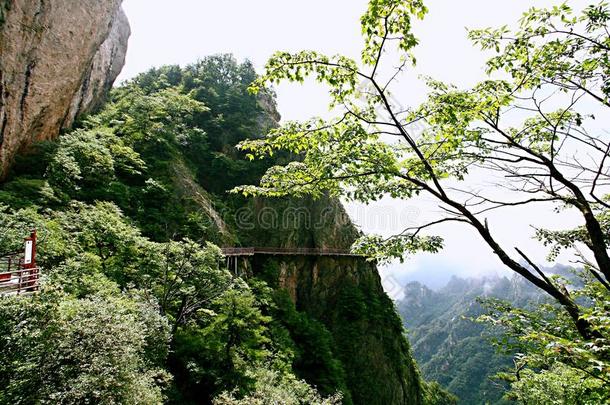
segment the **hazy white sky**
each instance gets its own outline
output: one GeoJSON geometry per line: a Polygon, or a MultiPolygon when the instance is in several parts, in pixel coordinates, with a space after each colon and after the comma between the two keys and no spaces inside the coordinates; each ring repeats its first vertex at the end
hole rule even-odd
{"type": "MultiPolygon", "coordinates": [[[[126,65],[119,80],[129,78],[151,67],[166,64],[188,64],[204,56],[217,53],[233,53],[238,59],[249,58],[261,70],[269,56],[276,50],[295,51],[305,49],[314,49],[328,54],[341,53],[356,58],[361,46],[359,18],[366,7],[366,0],[257,0],[212,1],[208,0],[125,0],[123,4],[132,28],[126,65]]],[[[402,104],[414,106],[423,100],[427,91],[417,76],[423,74],[462,86],[470,85],[484,77],[483,66],[486,56],[473,47],[466,37],[466,28],[514,24],[526,8],[533,6],[549,6],[560,1],[480,0],[428,0],[429,14],[425,20],[417,23],[415,30],[422,44],[416,50],[418,65],[400,82],[399,97],[402,104]]],[[[391,265],[383,274],[391,274],[400,280],[416,278],[443,281],[451,274],[470,275],[496,271],[502,268],[499,262],[468,228],[451,226],[438,230],[446,237],[447,247],[440,255],[421,255],[401,265],[391,265]]],[[[387,234],[400,231],[404,223],[425,220],[434,210],[434,204],[425,200],[404,203],[388,200],[371,207],[349,205],[349,211],[364,230],[387,234]]],[[[490,217],[490,224],[504,230],[497,238],[529,251],[541,261],[545,253],[530,240],[531,233],[530,222],[549,227],[568,226],[574,224],[556,224],[554,217],[541,215],[541,211],[517,209],[490,217]]],[[[306,119],[312,116],[328,114],[324,89],[312,83],[302,85],[282,85],[277,89],[279,110],[284,119],[306,119]]],[[[569,3],[577,9],[589,4],[587,0],[576,0],[569,3]]]]}

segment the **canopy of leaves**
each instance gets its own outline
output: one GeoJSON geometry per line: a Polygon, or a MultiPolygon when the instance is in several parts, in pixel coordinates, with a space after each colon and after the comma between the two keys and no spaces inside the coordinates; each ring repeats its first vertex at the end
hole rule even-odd
{"type": "MultiPolygon", "coordinates": [[[[583,303],[583,317],[589,321],[599,337],[591,340],[583,340],[560,307],[553,303],[541,305],[536,308],[522,309],[500,300],[487,299],[482,301],[488,312],[479,317],[478,321],[502,327],[503,337],[495,342],[500,348],[517,353],[514,369],[498,375],[512,384],[507,398],[529,403],[573,403],[594,404],[607,402],[610,398],[608,387],[610,379],[610,342],[607,337],[610,330],[610,324],[608,316],[610,297],[607,289],[591,277],[585,277],[572,287],[570,294],[579,302],[583,303]]],[[[569,284],[568,280],[557,278],[555,282],[569,284]]]]}
{"type": "Polygon", "coordinates": [[[3,388],[0,394],[0,402],[17,404],[38,403],[61,403],[72,404],[91,403],[110,404],[119,403],[132,404],[161,402],[163,398],[163,388],[171,379],[164,369],[163,361],[167,351],[169,332],[167,323],[149,302],[140,297],[122,293],[114,286],[108,291],[93,294],[81,299],[65,295],[60,291],[49,289],[30,300],[15,298],[3,298],[0,307],[0,349],[3,355],[0,361],[0,378],[3,388]]]}

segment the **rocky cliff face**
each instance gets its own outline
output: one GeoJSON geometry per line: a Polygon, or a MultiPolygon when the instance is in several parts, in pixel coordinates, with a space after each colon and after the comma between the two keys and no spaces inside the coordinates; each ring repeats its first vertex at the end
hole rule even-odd
{"type": "Polygon", "coordinates": [[[77,116],[94,108],[100,103],[118,75],[123,65],[130,31],[128,22],[121,8],[121,0],[0,0],[0,179],[5,177],[14,155],[36,141],[54,139],[62,129],[71,126],[77,116]]]}
{"type": "Polygon", "coordinates": [[[331,333],[335,347],[335,354],[345,369],[346,384],[354,404],[382,405],[389,404],[422,404],[423,389],[417,368],[411,357],[410,348],[404,335],[400,319],[394,309],[394,305],[384,292],[376,265],[361,258],[337,257],[287,257],[254,257],[252,267],[254,275],[262,271],[268,273],[270,268],[277,268],[277,287],[286,290],[299,310],[322,322],[331,333]]]}
{"type": "MultiPolygon", "coordinates": [[[[424,389],[400,320],[393,303],[384,292],[376,265],[360,257],[302,256],[260,256],[231,262],[237,267],[230,269],[247,279],[253,277],[262,278],[278,290],[286,292],[297,310],[322,323],[332,336],[334,354],[345,372],[345,384],[348,390],[350,404],[384,405],[388,404],[403,405],[423,403],[424,389]]],[[[248,226],[235,228],[237,239],[248,246],[332,248],[348,249],[359,233],[338,200],[325,197],[320,199],[255,199],[247,205],[250,216],[246,217],[248,226]]],[[[316,376],[307,376],[315,386],[316,376]]]]}

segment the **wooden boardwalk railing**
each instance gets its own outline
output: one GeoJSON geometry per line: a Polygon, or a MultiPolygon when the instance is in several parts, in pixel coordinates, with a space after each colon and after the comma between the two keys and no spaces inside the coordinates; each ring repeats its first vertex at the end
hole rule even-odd
{"type": "Polygon", "coordinates": [[[24,264],[24,257],[18,254],[9,255],[0,258],[0,295],[17,295],[37,291],[39,286],[39,269],[35,267],[29,267],[24,264]]]}
{"type": "Polygon", "coordinates": [[[24,239],[24,251],[4,255],[0,257],[0,295],[18,295],[38,291],[39,287],[40,271],[36,264],[36,247],[37,235],[36,230],[32,230],[30,236],[24,239]]]}
{"type": "Polygon", "coordinates": [[[228,257],[263,255],[278,255],[301,256],[341,256],[360,257],[361,255],[354,253],[347,249],[317,248],[279,248],[239,247],[227,247],[222,249],[222,253],[228,257]]]}

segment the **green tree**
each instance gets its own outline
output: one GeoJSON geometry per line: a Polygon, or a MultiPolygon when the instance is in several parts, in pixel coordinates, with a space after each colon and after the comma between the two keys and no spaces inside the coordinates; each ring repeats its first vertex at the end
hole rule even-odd
{"type": "Polygon", "coordinates": [[[330,397],[324,398],[312,387],[302,380],[299,380],[292,375],[288,374],[284,374],[265,367],[259,367],[252,372],[252,377],[256,382],[253,392],[241,398],[236,398],[235,393],[224,392],[214,399],[214,405],[263,405],[267,404],[302,405],[338,405],[342,403],[340,394],[336,394],[330,397]]]}
{"type": "Polygon", "coordinates": [[[62,138],[47,170],[47,178],[49,183],[58,192],[70,198],[78,197],[88,200],[102,197],[111,191],[110,186],[121,176],[133,176],[140,175],[145,165],[136,152],[128,146],[108,128],[97,128],[88,131],[84,130],[77,130],[62,138]]]}
{"type": "Polygon", "coordinates": [[[158,359],[164,360],[169,336],[167,323],[149,303],[138,298],[118,293],[111,295],[93,295],[84,299],[71,298],[56,290],[48,289],[31,299],[3,297],[0,303],[0,349],[3,355],[0,361],[0,382],[3,388],[0,392],[0,403],[24,404],[37,403],[60,403],[71,404],[94,403],[106,404],[123,403],[127,404],[158,403],[163,401],[162,391],[169,378],[158,359]]]}
{"type": "Polygon", "coordinates": [[[442,246],[442,238],[435,236],[424,236],[424,232],[441,223],[456,222],[471,227],[492,250],[504,265],[544,291],[560,303],[583,338],[591,339],[599,336],[572,297],[540,271],[522,250],[503,245],[484,216],[491,210],[544,203],[557,205],[558,223],[567,209],[578,212],[583,222],[582,235],[586,247],[594,257],[587,269],[607,286],[610,279],[610,258],[607,248],[607,232],[600,218],[609,206],[601,191],[608,178],[607,156],[610,144],[601,137],[587,133],[587,124],[592,120],[591,103],[603,110],[609,107],[608,55],[610,42],[606,27],[610,14],[607,4],[588,7],[576,16],[566,4],[547,10],[531,9],[524,15],[516,32],[510,33],[508,29],[470,31],[470,37],[484,49],[496,50],[499,54],[488,62],[489,78],[465,91],[429,78],[430,93],[426,102],[418,108],[405,110],[396,106],[392,94],[398,76],[415,59],[412,51],[417,44],[411,28],[413,18],[422,18],[427,10],[420,0],[371,0],[361,22],[364,44],[360,61],[341,56],[327,56],[311,51],[294,53],[278,52],[267,62],[265,74],[254,82],[251,90],[256,92],[282,81],[302,81],[309,75],[329,87],[330,105],[338,115],[330,120],[314,119],[304,122],[289,122],[271,131],[266,138],[242,142],[242,149],[251,152],[251,158],[270,155],[281,149],[299,155],[300,161],[271,168],[257,186],[239,187],[241,193],[272,196],[333,194],[364,202],[373,201],[385,195],[404,200],[423,193],[436,201],[443,214],[427,223],[407,228],[397,236],[387,239],[375,236],[365,237],[355,246],[357,250],[377,259],[399,257],[414,251],[437,252],[442,246]],[[491,180],[504,176],[496,185],[510,191],[509,197],[496,197],[472,188],[465,182],[475,170],[489,175],[491,180]],[[403,64],[388,76],[382,67],[390,52],[399,53],[403,64]],[[419,137],[413,130],[414,123],[426,124],[419,137]],[[526,117],[515,121],[510,113],[517,110],[526,117]],[[579,154],[591,156],[585,162],[579,154]]]}
{"type": "Polygon", "coordinates": [[[185,377],[184,386],[181,390],[188,398],[195,399],[202,395],[213,396],[227,390],[236,390],[240,395],[244,395],[251,390],[255,381],[252,377],[251,371],[261,362],[272,359],[272,343],[269,336],[268,325],[272,318],[262,314],[255,296],[246,286],[242,285],[228,291],[217,299],[207,312],[207,317],[201,317],[195,322],[191,322],[178,330],[175,337],[175,366],[177,374],[185,377]]]}
{"type": "Polygon", "coordinates": [[[520,378],[512,384],[512,390],[508,397],[513,400],[526,404],[541,405],[585,404],[590,405],[605,403],[608,399],[607,395],[601,394],[603,382],[590,379],[577,370],[561,364],[556,364],[549,369],[545,369],[539,372],[527,369],[520,372],[520,378]]]}
{"type": "MultiPolygon", "coordinates": [[[[329,395],[339,390],[342,394],[344,403],[351,403],[351,398],[345,380],[345,371],[341,362],[337,359],[335,343],[329,331],[324,325],[307,314],[297,310],[287,291],[281,289],[272,295],[273,304],[270,312],[276,322],[283,326],[282,330],[287,330],[289,336],[286,345],[294,351],[293,368],[297,375],[316,387],[320,393],[329,395]]],[[[263,294],[257,293],[257,297],[263,294]]],[[[275,340],[280,340],[277,336],[275,340]]]]}
{"type": "Polygon", "coordinates": [[[271,319],[261,313],[255,296],[248,290],[241,291],[231,290],[220,298],[217,303],[218,307],[217,312],[209,326],[204,330],[204,334],[209,337],[211,347],[218,351],[218,357],[226,366],[229,377],[244,373],[240,369],[244,364],[253,364],[266,359],[270,354],[266,346],[270,343],[267,333],[267,325],[271,319]]]}
{"type": "Polygon", "coordinates": [[[458,398],[444,390],[438,383],[434,382],[429,382],[424,384],[424,403],[427,405],[454,405],[458,403],[458,398]]]}
{"type": "Polygon", "coordinates": [[[89,252],[98,256],[101,261],[102,268],[106,274],[124,285],[124,276],[129,273],[129,268],[135,267],[140,245],[145,242],[139,231],[123,214],[115,204],[108,202],[98,202],[92,205],[75,202],[71,204],[70,209],[55,214],[58,221],[61,225],[64,233],[68,239],[67,243],[74,252],[89,252]]]}
{"type": "Polygon", "coordinates": [[[178,327],[187,323],[201,311],[211,306],[213,302],[229,289],[232,282],[232,275],[225,269],[221,268],[222,259],[220,249],[209,243],[204,247],[190,240],[178,242],[172,241],[164,243],[149,242],[142,246],[143,258],[138,264],[140,270],[135,274],[137,285],[153,293],[159,301],[162,313],[171,320],[173,334],[178,327]]]}
{"type": "MultiPolygon", "coordinates": [[[[511,383],[511,389],[506,397],[528,404],[558,403],[591,404],[607,403],[610,399],[610,341],[607,337],[610,332],[609,304],[610,296],[607,289],[591,275],[582,276],[570,289],[570,295],[578,302],[582,303],[582,317],[587,320],[599,337],[586,340],[581,337],[565,312],[555,303],[544,304],[534,308],[527,309],[519,308],[501,300],[493,299],[481,300],[488,312],[479,317],[477,321],[501,327],[503,331],[502,335],[493,341],[499,348],[510,353],[518,353],[514,360],[514,369],[499,374],[498,377],[511,383]]],[[[554,282],[569,285],[569,281],[556,278],[554,282]]]]}

